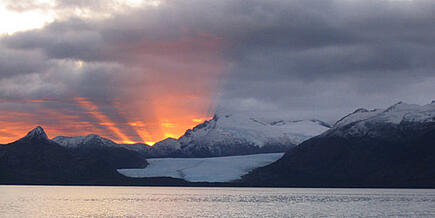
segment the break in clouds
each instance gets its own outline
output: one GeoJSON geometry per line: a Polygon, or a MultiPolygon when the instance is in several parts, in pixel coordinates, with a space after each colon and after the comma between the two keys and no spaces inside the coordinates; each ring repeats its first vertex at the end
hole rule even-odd
{"type": "Polygon", "coordinates": [[[20,137],[22,133],[38,124],[46,127],[50,135],[81,135],[97,133],[120,142],[153,142],[169,137],[178,137],[187,129],[212,116],[216,111],[224,113],[246,113],[269,119],[293,119],[316,118],[331,122],[359,107],[386,107],[398,101],[425,104],[434,99],[435,87],[435,2],[431,0],[312,0],[308,1],[270,0],[237,1],[233,0],[211,1],[150,1],[145,4],[132,6],[119,4],[115,1],[77,1],[59,0],[47,5],[34,1],[6,2],[7,9],[21,12],[31,10],[49,11],[55,14],[53,20],[41,28],[0,35],[0,142],[7,142],[20,137]]]}

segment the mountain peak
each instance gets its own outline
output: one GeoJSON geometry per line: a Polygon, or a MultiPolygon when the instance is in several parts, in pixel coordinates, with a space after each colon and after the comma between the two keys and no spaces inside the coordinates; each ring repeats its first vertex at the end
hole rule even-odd
{"type": "Polygon", "coordinates": [[[409,105],[401,101],[399,101],[399,102],[389,107],[384,111],[386,112],[390,112],[398,109],[399,108],[405,107],[409,105]]]}
{"type": "Polygon", "coordinates": [[[44,140],[48,140],[48,136],[46,134],[44,130],[41,126],[38,126],[29,132],[27,134],[23,139],[33,139],[44,140]]]}
{"type": "Polygon", "coordinates": [[[369,112],[369,110],[364,108],[360,108],[356,110],[352,113],[364,113],[369,112]]]}
{"type": "Polygon", "coordinates": [[[86,136],[85,135],[85,139],[89,139],[87,140],[94,139],[105,139],[99,135],[95,134],[90,134],[86,136]]]}
{"type": "Polygon", "coordinates": [[[83,145],[97,145],[102,146],[100,145],[107,146],[113,146],[117,145],[116,143],[109,139],[100,136],[95,134],[90,134],[86,136],[77,136],[73,137],[69,136],[58,136],[52,139],[52,140],[61,145],[67,147],[77,147],[83,145]]]}

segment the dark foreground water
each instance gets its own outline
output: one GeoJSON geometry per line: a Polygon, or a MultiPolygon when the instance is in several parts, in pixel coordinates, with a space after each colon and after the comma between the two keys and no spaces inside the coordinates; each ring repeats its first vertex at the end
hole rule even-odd
{"type": "Polygon", "coordinates": [[[329,216],[342,217],[384,217],[388,216],[401,217],[435,217],[435,190],[387,189],[303,189],[281,188],[198,188],[176,187],[86,187],[74,186],[70,187],[52,186],[0,186],[0,217],[136,217],[140,216],[159,217],[286,217],[294,216],[315,217],[329,216]]]}

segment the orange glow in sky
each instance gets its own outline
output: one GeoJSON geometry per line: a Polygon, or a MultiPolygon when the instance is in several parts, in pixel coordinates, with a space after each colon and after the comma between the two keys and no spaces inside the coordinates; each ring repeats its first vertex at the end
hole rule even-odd
{"type": "Polygon", "coordinates": [[[88,111],[88,113],[95,117],[96,119],[100,121],[100,125],[108,126],[106,127],[111,131],[119,138],[120,138],[122,143],[135,143],[132,141],[125,135],[120,131],[116,125],[116,123],[114,123],[102,113],[98,110],[98,107],[91,102],[85,98],[78,97],[73,99],[78,102],[78,104],[88,111]]]}
{"type": "Polygon", "coordinates": [[[149,122],[137,121],[125,123],[118,123],[114,122],[100,110],[98,106],[93,103],[88,99],[83,97],[76,97],[68,104],[75,104],[83,110],[83,113],[89,116],[89,120],[82,116],[67,115],[43,107],[46,101],[29,101],[21,102],[21,104],[36,106],[42,110],[34,114],[7,111],[3,111],[0,115],[0,143],[4,144],[12,142],[22,137],[29,131],[38,125],[43,126],[50,138],[61,135],[72,136],[76,136],[92,134],[98,134],[119,143],[131,144],[141,142],[151,145],[168,137],[177,138],[184,134],[186,130],[191,128],[206,120],[212,119],[208,116],[206,110],[202,116],[201,111],[194,111],[188,114],[188,110],[171,110],[171,107],[163,102],[161,107],[153,108],[158,113],[154,120],[150,120],[149,122]],[[127,126],[138,134],[129,135],[126,126],[127,126]]]}
{"type": "MultiPolygon", "coordinates": [[[[128,54],[129,59],[123,64],[127,65],[128,72],[119,72],[114,79],[115,85],[120,87],[121,93],[115,92],[114,96],[92,97],[82,96],[71,91],[70,98],[66,99],[46,99],[0,100],[0,143],[4,144],[12,142],[22,137],[30,130],[39,125],[45,129],[49,137],[61,136],[78,136],[92,134],[97,134],[110,139],[118,143],[133,143],[142,142],[151,145],[168,137],[177,138],[181,136],[189,129],[213,117],[215,99],[220,80],[224,77],[224,63],[219,52],[223,42],[219,39],[203,33],[197,33],[185,38],[159,41],[144,41],[139,43],[115,45],[107,51],[114,54],[119,53],[128,54]]],[[[86,67],[87,63],[83,62],[81,67],[86,67]]]]}

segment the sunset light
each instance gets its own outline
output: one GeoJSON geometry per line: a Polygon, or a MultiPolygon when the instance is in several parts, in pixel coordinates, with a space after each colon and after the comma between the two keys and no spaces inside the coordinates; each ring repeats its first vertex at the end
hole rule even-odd
{"type": "MultiPolygon", "coordinates": [[[[181,27],[177,30],[185,36],[174,38],[169,37],[155,38],[144,35],[137,40],[125,40],[115,43],[104,41],[87,53],[98,52],[100,56],[107,56],[100,61],[88,56],[80,56],[55,58],[45,65],[37,64],[31,70],[38,67],[44,70],[42,74],[22,74],[28,89],[20,89],[14,81],[8,78],[4,79],[0,90],[12,88],[22,96],[17,100],[3,99],[0,103],[0,123],[3,127],[0,131],[0,143],[9,143],[19,138],[29,130],[38,125],[43,126],[51,137],[60,135],[73,136],[97,134],[117,142],[130,144],[139,142],[153,144],[168,137],[177,138],[181,136],[189,129],[212,117],[214,113],[217,89],[220,81],[225,77],[225,67],[221,51],[225,45],[225,40],[200,30],[181,27]],[[44,95],[30,96],[25,93],[37,93],[39,89],[45,89],[44,95]],[[22,110],[10,110],[11,106],[22,110]],[[42,86],[43,82],[52,84],[42,86]],[[83,87],[84,83],[90,84],[83,87]]],[[[122,16],[125,11],[140,9],[145,10],[153,10],[161,6],[161,1],[151,0],[113,0],[100,5],[77,4],[72,7],[65,7],[61,1],[47,0],[37,0],[18,4],[8,1],[0,2],[0,33],[12,35],[23,34],[36,29],[58,28],[51,25],[56,22],[69,22],[70,17],[75,23],[78,19],[88,22],[102,22],[115,16],[122,16]],[[92,7],[100,8],[94,14],[92,7]]],[[[69,44],[61,40],[88,35],[91,39],[91,45],[102,39],[100,35],[91,34],[85,29],[85,34],[70,32],[62,32],[63,36],[54,34],[57,38],[46,42],[56,42],[52,51],[69,44]]],[[[29,57],[30,62],[41,59],[50,59],[49,54],[37,49],[29,57]]],[[[9,54],[16,54],[13,48],[9,54]]],[[[42,36],[43,32],[34,32],[42,36]]],[[[85,40],[77,43],[89,43],[85,40]]]]}
{"type": "Polygon", "coordinates": [[[435,0],[0,0],[0,217],[435,217],[435,0]]]}
{"type": "MultiPolygon", "coordinates": [[[[49,136],[53,137],[58,135],[73,136],[93,134],[97,134],[110,139],[118,143],[131,144],[140,142],[152,145],[161,140],[168,138],[177,138],[181,136],[189,129],[197,125],[201,122],[211,119],[211,117],[204,117],[192,118],[192,115],[186,114],[179,114],[182,116],[175,116],[178,110],[173,110],[174,113],[166,119],[162,118],[167,121],[172,120],[172,122],[167,122],[159,123],[158,119],[147,123],[140,121],[122,123],[113,121],[113,119],[103,113],[100,108],[89,99],[82,97],[77,97],[69,101],[61,102],[57,102],[53,100],[30,100],[22,102],[2,102],[5,104],[22,105],[24,107],[45,108],[44,112],[38,112],[33,114],[18,112],[12,112],[2,111],[0,118],[1,120],[0,125],[4,127],[0,129],[0,144],[10,143],[20,138],[28,131],[38,125],[44,126],[49,136]],[[70,115],[48,109],[49,106],[55,104],[64,107],[70,105],[76,105],[79,114],[74,115],[70,115]],[[55,122],[54,119],[62,119],[55,122]],[[41,118],[47,118],[43,121],[41,118]]],[[[135,119],[133,115],[131,119],[135,119]]]]}
{"type": "Polygon", "coordinates": [[[119,138],[123,141],[120,142],[127,142],[132,143],[128,137],[122,133],[115,123],[114,123],[105,115],[99,111],[98,107],[91,102],[85,98],[78,97],[74,99],[81,106],[90,114],[96,119],[100,121],[99,125],[105,126],[119,138]]]}

